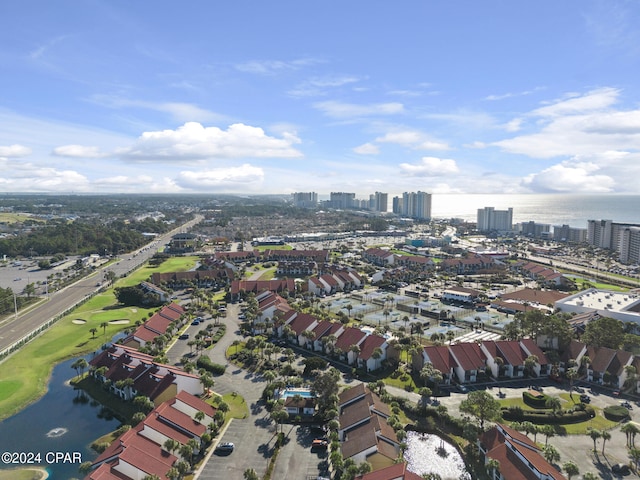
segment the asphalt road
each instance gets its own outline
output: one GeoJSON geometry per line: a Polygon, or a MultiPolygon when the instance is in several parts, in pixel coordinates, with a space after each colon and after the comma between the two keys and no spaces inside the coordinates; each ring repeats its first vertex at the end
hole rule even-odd
{"type": "Polygon", "coordinates": [[[0,353],[19,340],[48,322],[100,288],[96,284],[103,281],[104,273],[109,270],[113,271],[119,277],[136,269],[157,252],[159,248],[168,242],[172,236],[191,227],[202,220],[203,216],[197,216],[195,219],[157,238],[150,244],[140,249],[135,255],[129,254],[116,263],[99,269],[88,277],[82,279],[72,285],[50,295],[49,299],[44,299],[40,304],[19,315],[17,319],[13,316],[6,319],[0,324],[0,353]]]}

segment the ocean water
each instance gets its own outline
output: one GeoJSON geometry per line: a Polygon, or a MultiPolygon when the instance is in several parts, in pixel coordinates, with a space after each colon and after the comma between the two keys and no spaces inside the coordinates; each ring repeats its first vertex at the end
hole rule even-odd
{"type": "Polygon", "coordinates": [[[432,194],[432,215],[435,219],[458,218],[475,222],[477,218],[477,210],[486,207],[493,207],[498,211],[513,207],[513,224],[532,221],[538,223],[545,223],[553,226],[566,224],[573,227],[586,228],[588,220],[611,220],[618,223],[640,224],[640,195],[611,195],[530,194],[524,195],[502,194],[432,194]]]}

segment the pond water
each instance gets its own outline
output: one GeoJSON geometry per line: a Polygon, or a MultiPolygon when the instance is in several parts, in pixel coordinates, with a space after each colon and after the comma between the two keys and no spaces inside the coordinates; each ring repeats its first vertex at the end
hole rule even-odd
{"type": "MultiPolygon", "coordinates": [[[[71,365],[76,359],[71,359],[54,367],[47,392],[40,400],[13,416],[0,422],[0,452],[32,452],[42,457],[41,467],[47,469],[52,480],[79,478],[84,476],[77,471],[80,463],[95,459],[97,455],[89,448],[90,444],[99,437],[118,428],[120,422],[112,416],[110,412],[92,400],[81,390],[77,390],[65,383],[76,374],[71,365]],[[46,461],[48,452],[74,453],[79,452],[74,459],[70,457],[62,458],[60,463],[46,461]]],[[[2,463],[0,468],[14,468],[20,465],[9,465],[2,463]]]]}
{"type": "Polygon", "coordinates": [[[463,460],[459,453],[454,446],[441,440],[441,438],[435,435],[408,431],[406,440],[407,448],[404,454],[405,459],[408,464],[408,470],[420,475],[427,473],[436,473],[444,480],[471,480],[471,476],[467,471],[463,460]]]}

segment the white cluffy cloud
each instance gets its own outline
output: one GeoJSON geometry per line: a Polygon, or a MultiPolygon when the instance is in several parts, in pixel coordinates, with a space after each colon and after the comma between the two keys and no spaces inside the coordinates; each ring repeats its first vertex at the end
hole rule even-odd
{"type": "Polygon", "coordinates": [[[302,156],[301,152],[291,146],[300,143],[300,139],[293,133],[283,133],[281,138],[276,138],[265,134],[264,129],[241,124],[234,124],[223,130],[217,127],[206,127],[196,122],[189,122],[175,130],[167,130],[143,133],[132,146],[119,152],[123,157],[134,160],[146,161],[150,160],[165,161],[248,158],[297,158],[302,156]]]}
{"type": "Polygon", "coordinates": [[[54,148],[53,153],[55,156],[76,158],[105,158],[110,156],[110,154],[105,152],[100,151],[99,147],[92,146],[70,145],[67,145],[54,148]]]}
{"type": "Polygon", "coordinates": [[[571,193],[604,193],[611,192],[615,184],[615,180],[608,175],[598,174],[594,174],[601,168],[593,163],[582,163],[572,164],[567,162],[560,164],[554,165],[536,174],[529,175],[523,179],[522,185],[538,192],[571,193]]]}
{"type": "Polygon", "coordinates": [[[375,141],[379,143],[391,143],[406,146],[418,150],[449,150],[449,145],[443,142],[433,140],[423,133],[415,130],[402,130],[387,133],[383,136],[376,138],[375,141]]]}
{"type": "Polygon", "coordinates": [[[370,143],[366,143],[357,147],[353,148],[353,152],[363,155],[375,155],[379,153],[379,147],[374,144],[370,143]]]}
{"type": "Polygon", "coordinates": [[[420,162],[416,164],[402,163],[399,165],[404,175],[409,176],[421,177],[440,176],[455,174],[459,172],[459,169],[454,159],[442,159],[435,157],[423,157],[420,162]]]}
{"type": "Polygon", "coordinates": [[[226,191],[234,191],[239,187],[242,189],[251,189],[251,187],[261,183],[264,178],[264,171],[260,168],[252,166],[247,163],[238,167],[214,169],[202,171],[181,171],[176,180],[177,185],[183,188],[191,190],[201,190],[211,188],[215,188],[226,191]]]}
{"type": "Polygon", "coordinates": [[[538,132],[518,136],[493,143],[507,152],[526,155],[535,158],[551,158],[561,156],[573,157],[583,155],[590,155],[612,151],[640,151],[640,110],[614,111],[612,107],[620,92],[612,88],[604,88],[589,92],[582,96],[574,97],[534,110],[530,116],[539,118],[539,123],[542,127],[538,132]]]}
{"type": "Polygon", "coordinates": [[[33,151],[28,147],[17,144],[7,146],[0,146],[0,158],[11,158],[24,157],[30,155],[33,151]]]}
{"type": "Polygon", "coordinates": [[[373,104],[366,105],[360,104],[345,103],[336,101],[315,102],[314,107],[330,117],[337,118],[346,118],[385,115],[392,115],[404,113],[404,105],[396,102],[373,104]]]}

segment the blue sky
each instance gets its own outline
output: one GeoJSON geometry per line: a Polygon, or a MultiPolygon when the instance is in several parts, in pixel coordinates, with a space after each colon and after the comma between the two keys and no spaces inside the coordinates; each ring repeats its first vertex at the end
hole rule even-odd
{"type": "Polygon", "coordinates": [[[367,0],[309,2],[293,1],[223,1],[25,0],[0,3],[0,66],[0,192],[276,193],[350,191],[363,198],[376,190],[394,194],[419,190],[435,193],[640,193],[640,5],[635,1],[543,0],[538,2],[409,0],[400,2],[367,0]]]}

